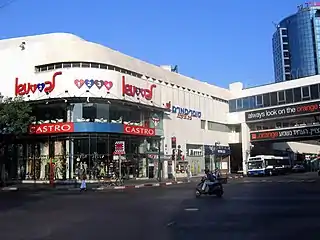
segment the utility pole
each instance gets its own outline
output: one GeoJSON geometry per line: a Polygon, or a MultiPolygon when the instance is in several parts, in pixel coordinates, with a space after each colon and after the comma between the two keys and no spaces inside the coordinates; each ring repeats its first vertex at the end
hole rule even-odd
{"type": "MultiPolygon", "coordinates": [[[[213,157],[212,156],[213,160],[213,164],[211,165],[214,165],[215,168],[216,166],[216,155],[218,151],[217,150],[217,146],[221,143],[216,141],[214,144],[214,148],[213,157]]],[[[212,166],[212,169],[210,170],[213,170],[213,166],[212,166]]]]}
{"type": "Polygon", "coordinates": [[[177,160],[177,150],[175,149],[174,165],[174,180],[176,183],[177,179],[176,175],[177,173],[176,172],[177,168],[176,170],[177,160]]]}
{"type": "Polygon", "coordinates": [[[159,138],[158,145],[158,181],[161,182],[162,178],[161,174],[162,172],[161,155],[160,155],[161,153],[161,148],[160,150],[161,146],[161,138],[159,138]]]}
{"type": "Polygon", "coordinates": [[[173,158],[174,162],[172,169],[172,173],[174,174],[174,178],[175,182],[177,180],[176,175],[176,170],[177,156],[177,152],[176,137],[175,136],[171,137],[171,148],[173,149],[174,159],[173,158]]]}

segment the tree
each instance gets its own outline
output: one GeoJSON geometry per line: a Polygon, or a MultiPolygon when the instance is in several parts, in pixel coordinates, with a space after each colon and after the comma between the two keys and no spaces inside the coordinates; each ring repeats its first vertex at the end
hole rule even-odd
{"type": "Polygon", "coordinates": [[[22,135],[28,132],[28,128],[31,123],[34,119],[32,115],[32,108],[28,102],[24,101],[22,97],[18,97],[14,98],[5,98],[0,106],[0,133],[3,135],[8,135],[12,137],[17,137],[22,135]]]}
{"type": "Polygon", "coordinates": [[[32,108],[28,102],[24,101],[22,97],[18,97],[14,98],[4,98],[0,105],[0,185],[3,185],[6,181],[8,174],[7,174],[9,166],[15,165],[9,162],[9,159],[7,154],[9,146],[13,146],[14,140],[27,133],[29,126],[34,119],[32,115],[32,108]]]}

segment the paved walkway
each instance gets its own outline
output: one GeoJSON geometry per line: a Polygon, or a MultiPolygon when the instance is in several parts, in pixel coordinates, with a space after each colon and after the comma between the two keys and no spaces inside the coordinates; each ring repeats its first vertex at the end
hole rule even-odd
{"type": "MultiPolygon", "coordinates": [[[[106,183],[100,182],[102,183],[87,183],[87,190],[95,190],[102,191],[100,190],[121,189],[133,188],[152,187],[159,187],[168,186],[176,184],[180,184],[188,182],[187,179],[177,179],[177,181],[171,180],[167,180],[160,182],[154,179],[147,180],[130,180],[124,181],[124,184],[120,186],[111,186],[106,183]]],[[[0,190],[5,191],[39,191],[62,190],[68,190],[70,191],[75,190],[79,190],[81,184],[76,183],[74,184],[66,184],[62,185],[56,184],[54,187],[48,184],[21,184],[13,185],[6,187],[4,187],[0,190]]]]}
{"type": "MultiPolygon", "coordinates": [[[[97,183],[87,183],[87,189],[97,191],[109,190],[113,189],[117,190],[134,188],[153,187],[162,187],[179,184],[185,183],[189,182],[187,178],[179,178],[176,180],[170,179],[166,179],[160,182],[156,179],[136,180],[125,180],[123,185],[119,186],[112,186],[108,184],[103,182],[97,183]]],[[[79,190],[80,186],[80,182],[76,183],[64,184],[57,184],[53,187],[48,184],[40,184],[28,183],[12,185],[7,187],[3,187],[0,191],[40,191],[61,190],[65,190],[72,191],[79,190]]],[[[229,175],[228,177],[224,177],[223,183],[226,183],[231,180],[242,179],[242,176],[234,175],[229,175]]],[[[189,180],[195,183],[200,181],[202,175],[200,176],[194,176],[189,180]]]]}

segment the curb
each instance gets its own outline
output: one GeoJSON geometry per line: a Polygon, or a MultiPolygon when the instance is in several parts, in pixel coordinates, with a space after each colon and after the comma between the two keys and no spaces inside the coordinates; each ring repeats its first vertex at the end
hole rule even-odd
{"type": "Polygon", "coordinates": [[[242,175],[238,175],[240,176],[229,176],[228,179],[241,179],[245,177],[242,175]]]}
{"type": "MultiPolygon", "coordinates": [[[[97,191],[114,190],[135,189],[151,187],[163,187],[180,184],[187,183],[189,182],[179,181],[175,181],[177,182],[171,182],[153,183],[149,183],[133,185],[117,186],[104,187],[104,186],[92,188],[88,188],[87,191],[97,191]]],[[[14,187],[2,187],[4,188],[0,188],[0,192],[6,192],[27,191],[80,191],[79,187],[67,188],[58,187],[52,188],[33,188],[29,189],[14,187]]]]}
{"type": "Polygon", "coordinates": [[[4,187],[0,189],[0,191],[5,192],[17,191],[20,189],[16,187],[4,187]]]}
{"type": "Polygon", "coordinates": [[[137,189],[149,187],[163,187],[180,184],[187,183],[189,182],[180,181],[176,181],[178,182],[172,182],[154,183],[150,183],[134,185],[117,186],[109,187],[104,187],[92,188],[92,190],[96,191],[113,190],[118,190],[133,189],[137,189]]]}

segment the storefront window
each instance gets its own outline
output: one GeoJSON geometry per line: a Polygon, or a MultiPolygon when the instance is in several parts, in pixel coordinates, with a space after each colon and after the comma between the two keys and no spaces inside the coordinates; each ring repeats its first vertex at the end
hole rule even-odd
{"type": "Polygon", "coordinates": [[[121,167],[121,176],[125,179],[150,178],[156,178],[158,175],[158,165],[159,155],[164,154],[161,150],[161,143],[159,148],[160,137],[151,137],[135,136],[119,134],[88,134],[81,136],[73,136],[45,137],[33,136],[25,139],[23,144],[12,144],[6,151],[5,162],[3,168],[7,179],[15,179],[48,183],[51,178],[53,170],[53,176],[55,181],[78,178],[85,174],[89,180],[97,180],[106,179],[120,175],[120,165],[121,167]],[[114,146],[116,141],[125,141],[125,154],[121,156],[121,162],[118,155],[114,155],[114,146]]]}
{"type": "Polygon", "coordinates": [[[73,115],[72,113],[73,118],[73,120],[72,118],[73,122],[80,122],[82,119],[83,114],[82,103],[75,103],[77,104],[73,104],[73,111],[72,109],[73,115]]]}
{"type": "Polygon", "coordinates": [[[73,109],[73,121],[78,122],[104,122],[124,124],[140,126],[155,128],[159,129],[163,129],[163,113],[161,112],[151,111],[146,109],[142,109],[137,106],[119,104],[115,103],[84,103],[82,104],[74,104],[73,109]]]}
{"type": "Polygon", "coordinates": [[[113,177],[118,177],[120,174],[120,164],[121,166],[121,176],[126,179],[147,178],[153,178],[157,176],[158,167],[157,162],[159,150],[158,147],[159,138],[147,138],[139,136],[119,135],[97,135],[93,134],[89,136],[91,137],[73,138],[74,148],[74,178],[80,178],[84,173],[90,180],[105,179],[113,177]],[[121,156],[121,162],[118,155],[113,155],[114,149],[114,145],[116,141],[125,141],[125,148],[126,154],[121,156]]]}
{"type": "Polygon", "coordinates": [[[35,116],[37,123],[50,122],[62,122],[66,121],[67,117],[67,105],[65,104],[46,104],[44,105],[40,105],[36,107],[33,111],[33,115],[35,116]]]}
{"type": "Polygon", "coordinates": [[[94,122],[97,117],[97,112],[96,105],[93,103],[84,103],[83,106],[82,114],[83,119],[88,120],[91,122],[94,122]]]}
{"type": "Polygon", "coordinates": [[[25,176],[20,178],[28,180],[39,180],[46,181],[50,179],[50,163],[52,163],[54,176],[56,180],[66,180],[66,162],[65,141],[62,139],[58,139],[46,138],[39,142],[29,143],[25,145],[23,152],[25,152],[27,157],[25,162],[25,166],[20,164],[18,170],[20,175],[25,172],[25,176]]]}
{"type": "Polygon", "coordinates": [[[119,105],[111,104],[109,110],[110,108],[109,114],[110,112],[110,121],[113,123],[118,123],[131,124],[143,126],[143,120],[141,116],[141,114],[142,110],[136,107],[132,106],[119,105]]]}
{"type": "Polygon", "coordinates": [[[109,120],[109,104],[103,104],[97,103],[99,104],[96,104],[97,119],[105,120],[109,120]]]}

